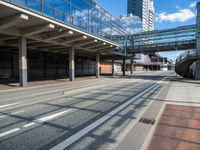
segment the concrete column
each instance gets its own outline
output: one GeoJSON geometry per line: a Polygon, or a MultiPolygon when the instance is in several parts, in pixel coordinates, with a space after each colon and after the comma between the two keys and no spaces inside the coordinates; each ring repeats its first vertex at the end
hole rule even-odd
{"type": "Polygon", "coordinates": [[[99,78],[100,76],[100,54],[98,52],[96,55],[96,78],[99,78]]]}
{"type": "Polygon", "coordinates": [[[127,75],[126,74],[126,58],[123,58],[123,76],[127,75]]]}
{"type": "MultiPolygon", "coordinates": [[[[196,20],[197,24],[197,30],[196,33],[197,31],[196,36],[196,44],[197,56],[199,56],[200,58],[200,2],[198,2],[197,5],[197,22],[196,20]]],[[[195,78],[196,80],[200,80],[200,61],[197,61],[195,67],[196,65],[195,70],[195,78]]]]}
{"type": "Polygon", "coordinates": [[[197,61],[195,65],[195,80],[200,80],[200,61],[197,61]]]}
{"type": "Polygon", "coordinates": [[[28,85],[27,74],[27,42],[25,37],[20,37],[19,40],[19,80],[20,86],[25,87],[28,85]]]}
{"type": "Polygon", "coordinates": [[[116,59],[112,58],[112,76],[115,77],[115,60],[116,59]]]}
{"type": "Polygon", "coordinates": [[[133,59],[131,59],[131,69],[130,67],[131,71],[131,74],[133,74],[134,70],[134,66],[133,59]]]}
{"type": "Polygon", "coordinates": [[[74,81],[75,79],[75,52],[74,48],[70,48],[69,53],[69,77],[70,81],[74,81]]]}

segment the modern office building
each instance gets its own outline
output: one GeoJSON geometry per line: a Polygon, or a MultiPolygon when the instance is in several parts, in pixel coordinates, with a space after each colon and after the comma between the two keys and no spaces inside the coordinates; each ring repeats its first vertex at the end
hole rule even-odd
{"type": "Polygon", "coordinates": [[[154,14],[155,12],[154,7],[154,3],[155,2],[151,1],[149,3],[149,24],[148,22],[149,27],[149,31],[153,31],[154,29],[155,19],[155,15],[154,14]]]}
{"type": "Polygon", "coordinates": [[[134,14],[132,15],[136,16],[140,17],[142,21],[143,31],[150,31],[154,30],[154,5],[153,0],[128,0],[128,8],[127,6],[128,13],[127,11],[128,15],[130,14],[134,14]]]}
{"type": "Polygon", "coordinates": [[[119,48],[121,53],[120,59],[125,59],[126,56],[123,53],[123,46],[124,42],[118,42],[117,36],[124,37],[127,33],[126,28],[125,30],[120,19],[113,16],[93,0],[75,0],[43,1],[34,0],[29,1],[19,0],[0,0],[0,70],[0,82],[17,79],[21,86],[27,86],[28,81],[53,78],[69,78],[72,82],[76,76],[96,75],[98,77],[100,73],[100,62],[105,58],[111,60],[119,55],[112,53],[119,48]]]}

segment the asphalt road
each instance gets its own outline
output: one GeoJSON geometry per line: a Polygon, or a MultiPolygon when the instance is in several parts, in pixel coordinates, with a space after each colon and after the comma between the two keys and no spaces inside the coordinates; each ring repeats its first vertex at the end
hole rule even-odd
{"type": "Polygon", "coordinates": [[[126,129],[129,128],[133,121],[139,117],[142,112],[148,107],[151,102],[151,98],[155,96],[163,87],[162,81],[174,73],[171,72],[147,72],[149,73],[132,76],[129,76],[125,78],[103,78],[79,81],[72,83],[64,83],[55,85],[7,91],[0,91],[0,150],[32,150],[39,149],[43,150],[48,149],[86,149],[90,150],[95,149],[114,149],[117,145],[116,143],[125,136],[126,129]]]}

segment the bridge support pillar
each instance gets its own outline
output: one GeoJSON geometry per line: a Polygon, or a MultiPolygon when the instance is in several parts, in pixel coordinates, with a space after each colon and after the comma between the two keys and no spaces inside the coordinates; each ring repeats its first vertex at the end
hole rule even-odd
{"type": "Polygon", "coordinates": [[[20,37],[19,40],[19,80],[20,86],[25,87],[28,85],[27,72],[27,41],[25,37],[20,37]]]}
{"type": "MultiPolygon", "coordinates": [[[[196,20],[197,24],[196,39],[196,48],[197,56],[199,56],[200,58],[200,2],[198,2],[197,5],[197,22],[196,20]]],[[[195,65],[195,78],[196,80],[200,80],[200,61],[197,61],[195,65]]]]}
{"type": "Polygon", "coordinates": [[[126,74],[126,58],[124,56],[123,61],[123,76],[127,75],[126,74]]]}
{"type": "Polygon", "coordinates": [[[75,50],[72,46],[72,48],[70,48],[69,53],[69,77],[70,81],[74,81],[75,79],[75,50]]]}
{"type": "Polygon", "coordinates": [[[131,74],[135,73],[134,72],[134,63],[132,58],[131,60],[131,68],[130,66],[131,74]]]}
{"type": "Polygon", "coordinates": [[[195,65],[195,80],[200,80],[200,61],[197,61],[195,65]]]}

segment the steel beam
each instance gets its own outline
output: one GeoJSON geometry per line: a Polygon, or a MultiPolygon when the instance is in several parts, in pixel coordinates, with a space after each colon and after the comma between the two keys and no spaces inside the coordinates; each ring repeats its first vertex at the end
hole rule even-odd
{"type": "Polygon", "coordinates": [[[0,38],[0,42],[3,41],[15,39],[17,39],[17,37],[13,36],[1,36],[0,38]]]}
{"type": "Polygon", "coordinates": [[[98,44],[100,45],[96,44],[91,45],[87,46],[82,47],[85,48],[89,49],[101,47],[106,45],[105,41],[104,43],[98,44]]]}
{"type": "Polygon", "coordinates": [[[83,41],[79,43],[78,42],[75,46],[79,47],[90,44],[97,43],[99,41],[97,40],[87,40],[83,41]]]}
{"type": "Polygon", "coordinates": [[[77,41],[79,41],[87,39],[87,36],[83,36],[85,35],[81,36],[76,36],[65,39],[65,42],[62,43],[66,45],[77,41]]]}
{"type": "Polygon", "coordinates": [[[40,25],[39,25],[26,28],[21,31],[22,35],[24,36],[28,36],[38,34],[48,30],[54,29],[55,27],[55,25],[48,23],[40,25]]]}
{"type": "Polygon", "coordinates": [[[63,31],[56,33],[50,35],[43,40],[50,40],[59,39],[60,38],[69,36],[74,34],[73,31],[69,30],[70,31],[63,31]]]}
{"type": "Polygon", "coordinates": [[[6,29],[15,25],[19,23],[19,22],[26,21],[30,18],[25,14],[14,14],[16,15],[9,16],[5,18],[0,21],[0,30],[6,29]]]}

